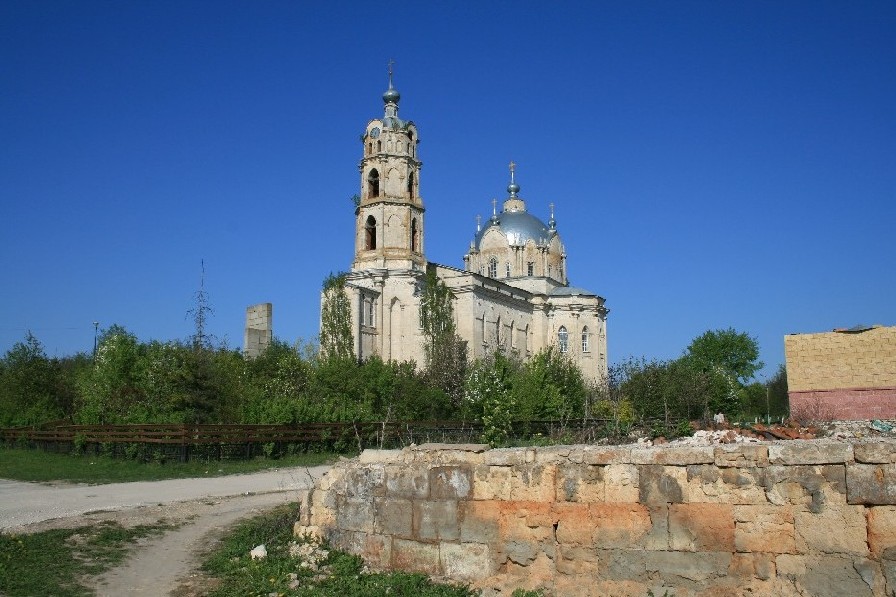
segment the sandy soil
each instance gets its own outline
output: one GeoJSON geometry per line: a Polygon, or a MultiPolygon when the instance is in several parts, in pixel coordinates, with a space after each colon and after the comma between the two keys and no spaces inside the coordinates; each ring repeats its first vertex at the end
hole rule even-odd
{"type": "Polygon", "coordinates": [[[299,491],[309,488],[329,467],[321,467],[285,469],[225,477],[100,485],[37,484],[0,480],[0,532],[30,533],[55,528],[73,528],[105,520],[115,521],[127,527],[142,524],[170,523],[177,527],[161,535],[140,540],[127,561],[100,577],[88,580],[98,596],[142,595],[156,597],[169,596],[186,597],[204,594],[215,582],[198,572],[198,561],[235,522],[297,499],[299,491]]]}

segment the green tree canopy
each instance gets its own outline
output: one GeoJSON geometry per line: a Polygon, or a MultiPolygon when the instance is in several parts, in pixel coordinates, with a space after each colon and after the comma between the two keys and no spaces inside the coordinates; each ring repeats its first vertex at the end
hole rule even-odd
{"type": "Polygon", "coordinates": [[[351,323],[351,309],[349,299],[345,291],[346,273],[336,274],[330,274],[323,283],[323,296],[321,312],[320,355],[323,359],[350,360],[354,357],[354,350],[351,323]]]}
{"type": "Polygon", "coordinates": [[[732,375],[742,384],[747,383],[764,364],[759,360],[759,349],[757,339],[745,333],[739,332],[732,328],[711,330],[692,340],[686,351],[686,355],[694,361],[697,365],[707,369],[714,366],[720,367],[732,375]]]}

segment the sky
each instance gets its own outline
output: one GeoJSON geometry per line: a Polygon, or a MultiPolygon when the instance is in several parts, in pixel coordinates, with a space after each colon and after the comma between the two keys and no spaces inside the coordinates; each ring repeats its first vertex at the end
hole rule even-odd
{"type": "Polygon", "coordinates": [[[425,249],[428,260],[460,268],[479,216],[489,217],[492,198],[505,199],[511,159],[529,211],[547,221],[551,202],[567,253],[570,282],[607,298],[609,362],[635,357],[674,359],[704,330],[733,328],[757,338],[768,377],[784,361],[783,336],[865,324],[896,324],[896,3],[824,1],[426,2],[28,1],[0,4],[0,355],[32,331],[52,357],[93,349],[94,326],[122,325],[145,341],[187,339],[194,330],[190,312],[202,279],[213,311],[208,331],[233,348],[241,348],[246,306],[271,301],[275,336],[288,342],[313,340],[319,329],[319,291],[326,275],[351,268],[355,216],[350,197],[360,190],[361,135],[368,120],[382,116],[388,61],[394,60],[394,86],[402,95],[398,114],[419,128],[420,190],[426,209],[425,249]]]}

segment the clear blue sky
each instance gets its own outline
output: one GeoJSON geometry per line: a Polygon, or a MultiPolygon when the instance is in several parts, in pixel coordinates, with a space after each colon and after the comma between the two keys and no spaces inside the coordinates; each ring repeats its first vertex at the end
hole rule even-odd
{"type": "Polygon", "coordinates": [[[479,214],[489,215],[492,197],[503,198],[511,159],[530,211],[546,220],[551,201],[567,248],[570,281],[607,297],[610,362],[632,355],[672,359],[706,329],[733,327],[758,337],[767,372],[783,360],[783,335],[860,324],[896,325],[896,2],[363,2],[105,2],[28,0],[0,2],[0,347],[4,353],[31,328],[52,356],[92,350],[94,321],[122,324],[143,339],[185,339],[204,258],[214,334],[239,348],[246,305],[273,302],[275,334],[288,342],[317,335],[320,283],[329,272],[349,269],[353,251],[353,194],[359,191],[360,136],[368,120],[381,115],[388,59],[395,59],[395,86],[402,94],[400,114],[420,129],[421,193],[427,209],[426,253],[429,260],[460,267],[479,214]]]}

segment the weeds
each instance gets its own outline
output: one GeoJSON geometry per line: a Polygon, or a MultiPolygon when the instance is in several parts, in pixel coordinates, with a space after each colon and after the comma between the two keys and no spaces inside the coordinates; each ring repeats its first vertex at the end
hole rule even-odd
{"type": "Polygon", "coordinates": [[[212,597],[242,597],[246,595],[269,595],[311,597],[345,597],[349,595],[427,597],[472,597],[478,594],[465,587],[434,583],[422,574],[397,573],[370,573],[359,557],[321,546],[317,547],[318,558],[298,555],[304,550],[294,548],[304,540],[296,540],[291,530],[298,514],[297,505],[287,505],[239,524],[205,560],[203,571],[222,580],[218,589],[211,593],[212,597]],[[257,560],[250,559],[249,551],[263,543],[268,553],[267,557],[257,560]]]}
{"type": "Polygon", "coordinates": [[[0,594],[10,597],[32,597],[38,595],[52,595],[56,597],[79,597],[93,594],[80,581],[86,576],[98,576],[124,560],[134,541],[140,538],[159,534],[172,527],[166,524],[144,525],[127,528],[112,522],[104,522],[97,525],[81,527],[74,529],[60,529],[25,535],[0,535],[0,594]]]}

